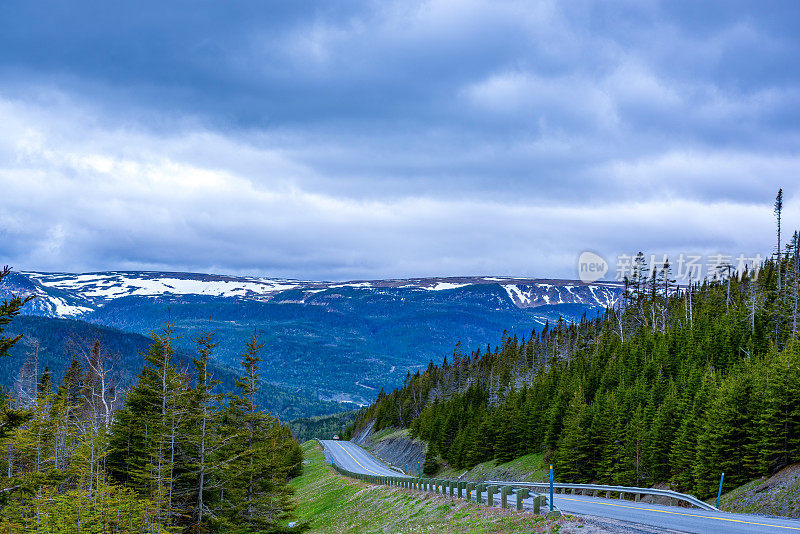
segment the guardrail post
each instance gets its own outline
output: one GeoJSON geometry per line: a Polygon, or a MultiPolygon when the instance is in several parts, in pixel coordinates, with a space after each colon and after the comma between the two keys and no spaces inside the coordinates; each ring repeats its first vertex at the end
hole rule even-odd
{"type": "MultiPolygon", "coordinates": [[[[547,498],[543,495],[538,495],[533,498],[534,507],[534,513],[538,514],[541,510],[541,506],[547,504],[547,498]]],[[[551,504],[550,502],[551,506],[552,508],[552,502],[551,504]]]]}
{"type": "Polygon", "coordinates": [[[516,508],[519,512],[523,509],[523,503],[524,499],[528,498],[529,494],[529,490],[526,488],[518,488],[516,491],[516,508]]]}
{"type": "Polygon", "coordinates": [[[621,500],[625,500],[626,493],[624,492],[620,492],[620,494],[619,499],[621,500]]]}
{"type": "Polygon", "coordinates": [[[467,485],[463,482],[457,482],[456,487],[457,492],[457,496],[459,499],[463,498],[463,490],[466,486],[467,485]]]}
{"type": "Polygon", "coordinates": [[[491,507],[494,506],[494,494],[497,492],[498,486],[494,485],[489,485],[487,488],[487,505],[491,507]]]}
{"type": "Polygon", "coordinates": [[[512,488],[509,486],[504,486],[500,488],[500,496],[501,502],[500,507],[503,509],[507,508],[507,498],[508,496],[511,492],[512,488]]]}
{"type": "Polygon", "coordinates": [[[453,481],[448,481],[449,493],[449,495],[451,498],[455,496],[455,488],[457,483],[453,481]]]}
{"type": "Polygon", "coordinates": [[[466,500],[470,500],[472,499],[471,495],[473,490],[475,490],[475,484],[473,483],[466,483],[465,487],[466,493],[466,500]]]}
{"type": "Polygon", "coordinates": [[[486,489],[486,485],[484,484],[479,484],[477,485],[476,486],[476,501],[477,503],[481,503],[482,494],[486,489]]]}

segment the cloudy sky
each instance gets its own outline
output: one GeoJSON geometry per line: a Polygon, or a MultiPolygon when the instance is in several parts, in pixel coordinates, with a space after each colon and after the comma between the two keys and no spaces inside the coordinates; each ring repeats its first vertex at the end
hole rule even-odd
{"type": "Polygon", "coordinates": [[[800,2],[597,1],[556,2],[488,0],[130,2],[5,0],[0,5],[0,261],[23,270],[79,271],[131,269],[183,270],[318,279],[341,279],[474,274],[575,277],[577,254],[589,248],[611,259],[621,252],[770,253],[774,234],[771,206],[778,188],[784,187],[786,238],[800,223],[800,2]]]}

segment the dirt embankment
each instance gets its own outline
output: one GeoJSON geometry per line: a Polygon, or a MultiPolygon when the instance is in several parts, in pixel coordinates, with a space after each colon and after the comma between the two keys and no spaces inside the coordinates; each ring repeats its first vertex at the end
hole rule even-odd
{"type": "Polygon", "coordinates": [[[421,466],[424,462],[426,445],[422,440],[411,439],[407,430],[384,429],[377,433],[373,432],[373,422],[371,422],[354,435],[352,441],[368,450],[374,455],[390,465],[398,467],[408,474],[417,475],[421,466]]]}
{"type": "Polygon", "coordinates": [[[726,511],[762,514],[796,518],[800,518],[800,464],[795,464],[787,467],[770,477],[766,477],[750,482],[723,495],[721,499],[720,508],[726,511]]]}

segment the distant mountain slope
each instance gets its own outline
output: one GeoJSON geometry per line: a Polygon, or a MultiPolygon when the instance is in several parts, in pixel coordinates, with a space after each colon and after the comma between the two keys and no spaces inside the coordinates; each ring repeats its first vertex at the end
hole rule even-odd
{"type": "Polygon", "coordinates": [[[615,302],[621,290],[617,283],[585,284],[575,281],[489,277],[462,277],[340,282],[321,282],[183,273],[135,272],[112,272],[79,274],[19,272],[9,276],[0,288],[0,297],[13,293],[40,295],[24,311],[29,314],[50,317],[75,317],[87,322],[141,334],[159,329],[169,317],[184,336],[180,346],[190,349],[189,336],[211,320],[222,342],[217,359],[223,366],[236,367],[245,338],[256,326],[266,342],[264,369],[268,383],[307,391],[310,396],[362,403],[370,402],[382,387],[401,385],[407,373],[425,367],[431,359],[439,363],[459,340],[466,350],[483,346],[507,329],[510,335],[525,336],[562,316],[575,322],[585,313],[592,316],[615,302]]]}
{"type": "MultiPolygon", "coordinates": [[[[0,385],[13,388],[14,380],[23,364],[38,346],[39,373],[48,365],[57,384],[61,380],[74,354],[89,350],[97,339],[115,358],[115,373],[123,389],[132,385],[143,366],[143,359],[140,353],[147,350],[150,344],[150,338],[137,334],[75,320],[46,318],[33,316],[20,316],[13,321],[6,331],[11,335],[24,334],[23,338],[11,351],[11,357],[0,359],[0,385]]],[[[259,394],[259,403],[266,410],[286,421],[293,418],[328,414],[346,409],[348,405],[322,401],[305,390],[281,388],[270,384],[262,384],[259,394]]],[[[234,391],[237,371],[216,364],[212,369],[213,378],[221,382],[220,387],[221,391],[234,391]]],[[[176,365],[181,369],[193,370],[191,359],[194,353],[189,349],[180,349],[176,355],[176,365]]]]}
{"type": "Polygon", "coordinates": [[[43,297],[32,314],[54,316],[79,315],[94,310],[113,300],[126,297],[155,297],[189,295],[246,299],[264,302],[290,298],[299,303],[307,302],[317,294],[331,289],[350,288],[375,291],[390,289],[412,292],[427,291],[441,291],[477,285],[498,285],[504,289],[513,303],[520,308],[536,307],[543,305],[573,303],[606,307],[612,305],[619,296],[619,285],[614,283],[585,284],[578,281],[503,277],[446,277],[339,282],[321,282],[189,273],[149,272],[132,271],[128,272],[106,272],[78,274],[29,272],[15,273],[7,283],[26,293],[37,293],[43,297]]]}

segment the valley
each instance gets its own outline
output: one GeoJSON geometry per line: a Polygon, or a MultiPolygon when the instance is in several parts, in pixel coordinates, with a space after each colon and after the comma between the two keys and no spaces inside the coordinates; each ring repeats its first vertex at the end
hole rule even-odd
{"type": "MultiPolygon", "coordinates": [[[[74,321],[144,337],[159,329],[169,320],[180,335],[175,345],[188,355],[193,350],[192,333],[210,324],[221,346],[214,360],[221,370],[235,369],[245,340],[256,327],[265,343],[264,381],[277,389],[314,400],[316,407],[306,403],[295,416],[316,415],[365,404],[371,402],[381,389],[402,385],[407,374],[426,369],[431,361],[439,364],[459,341],[466,352],[495,341],[503,331],[521,338],[562,317],[575,322],[586,313],[590,318],[616,302],[621,292],[621,285],[611,282],[592,284],[563,280],[491,277],[421,278],[342,282],[322,282],[185,273],[115,272],[77,274],[24,272],[11,273],[0,287],[0,298],[13,294],[38,296],[23,309],[23,314],[40,318],[43,336],[48,320],[74,321]]],[[[43,356],[53,360],[55,370],[67,365],[68,358],[61,348],[55,348],[43,356]]],[[[134,365],[137,348],[119,347],[124,359],[134,365]]],[[[30,344],[16,347],[15,366],[30,348],[30,344]]],[[[39,337],[31,324],[27,328],[28,343],[39,337]]],[[[139,370],[130,367],[128,374],[135,375],[139,370]]]]}

